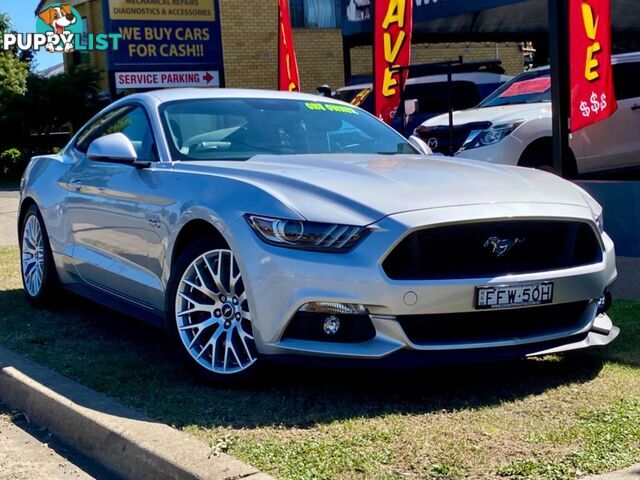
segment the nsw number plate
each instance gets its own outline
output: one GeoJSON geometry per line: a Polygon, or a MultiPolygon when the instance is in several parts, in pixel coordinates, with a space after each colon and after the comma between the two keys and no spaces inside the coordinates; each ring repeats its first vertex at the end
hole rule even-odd
{"type": "Polygon", "coordinates": [[[536,305],[549,304],[553,302],[553,291],[554,285],[552,282],[534,283],[510,285],[486,287],[476,287],[476,309],[495,309],[530,306],[536,305]]]}

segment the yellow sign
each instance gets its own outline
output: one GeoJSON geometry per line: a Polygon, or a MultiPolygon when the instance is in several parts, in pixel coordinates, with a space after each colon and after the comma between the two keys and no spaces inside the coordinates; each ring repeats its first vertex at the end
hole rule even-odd
{"type": "Polygon", "coordinates": [[[109,0],[109,16],[111,20],[131,20],[154,21],[205,21],[210,22],[216,19],[214,0],[109,0]]]}

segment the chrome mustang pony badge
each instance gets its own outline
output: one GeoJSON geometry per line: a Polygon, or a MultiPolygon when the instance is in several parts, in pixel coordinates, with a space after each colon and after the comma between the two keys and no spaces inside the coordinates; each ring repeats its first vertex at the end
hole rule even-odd
{"type": "Polygon", "coordinates": [[[520,237],[513,239],[501,239],[498,237],[489,237],[484,244],[484,248],[488,248],[491,249],[492,253],[498,257],[501,257],[505,255],[509,252],[518,244],[524,243],[526,239],[520,237]]]}

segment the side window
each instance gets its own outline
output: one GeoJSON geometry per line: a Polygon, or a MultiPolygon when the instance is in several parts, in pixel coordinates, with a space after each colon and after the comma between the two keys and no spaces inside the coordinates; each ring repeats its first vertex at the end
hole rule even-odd
{"type": "Polygon", "coordinates": [[[638,79],[640,75],[640,63],[622,63],[613,66],[614,72],[614,80],[617,100],[621,100],[633,98],[640,98],[640,83],[638,79]]]}
{"type": "Polygon", "coordinates": [[[83,153],[87,153],[90,145],[93,141],[100,137],[115,133],[122,133],[131,141],[138,155],[138,159],[146,161],[157,161],[154,138],[147,116],[141,107],[128,106],[113,111],[107,114],[90,125],[81,133],[76,143],[76,148],[83,153]]]}
{"type": "MultiPolygon", "coordinates": [[[[408,86],[405,97],[410,98],[418,99],[418,113],[428,115],[440,114],[448,111],[448,82],[438,82],[436,83],[414,84],[408,86]]],[[[473,82],[463,81],[453,81],[452,86],[453,110],[462,110],[475,107],[482,100],[478,87],[473,82]]]]}

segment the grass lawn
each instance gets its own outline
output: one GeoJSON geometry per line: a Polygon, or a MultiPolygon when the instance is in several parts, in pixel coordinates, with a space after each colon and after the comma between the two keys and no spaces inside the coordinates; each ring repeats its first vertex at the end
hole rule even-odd
{"type": "Polygon", "coordinates": [[[0,248],[0,343],[176,428],[180,428],[209,443],[215,451],[226,451],[282,479],[355,479],[456,478],[568,479],[591,473],[611,471],[640,462],[640,303],[617,301],[611,314],[624,333],[610,348],[582,354],[494,365],[437,369],[403,373],[360,372],[271,368],[260,385],[240,390],[224,390],[203,386],[175,363],[162,333],[88,302],[70,296],[67,306],[53,313],[33,310],[24,301],[18,274],[18,250],[0,248]]]}

